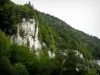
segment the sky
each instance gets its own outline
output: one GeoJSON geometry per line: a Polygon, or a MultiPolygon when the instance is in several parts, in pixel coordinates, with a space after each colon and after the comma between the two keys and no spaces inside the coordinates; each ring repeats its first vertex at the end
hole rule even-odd
{"type": "Polygon", "coordinates": [[[24,4],[28,2],[29,1],[33,4],[34,8],[35,8],[40,11],[43,12],[44,12],[59,18],[60,19],[64,21],[68,24],[76,29],[80,30],[90,35],[97,36],[99,39],[100,37],[100,32],[99,34],[100,24],[99,26],[100,22],[100,0],[11,0],[17,4],[24,4]]]}

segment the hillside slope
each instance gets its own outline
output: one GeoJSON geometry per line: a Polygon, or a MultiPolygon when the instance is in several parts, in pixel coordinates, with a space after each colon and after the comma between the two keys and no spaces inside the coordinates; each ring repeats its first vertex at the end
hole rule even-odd
{"type": "Polygon", "coordinates": [[[97,59],[99,59],[100,57],[99,58],[100,54],[99,55],[100,51],[100,39],[94,36],[91,36],[81,31],[77,30],[73,28],[69,25],[63,21],[57,18],[58,17],[51,16],[51,15],[39,12],[39,13],[41,16],[43,20],[43,22],[44,22],[50,26],[52,30],[54,38],[55,38],[57,48],[61,47],[58,45],[65,44],[67,49],[67,46],[72,46],[70,47],[74,49],[78,49],[82,51],[82,50],[87,52],[88,51],[92,52],[92,55],[97,59]]]}
{"type": "Polygon", "coordinates": [[[53,16],[51,16],[48,14],[43,13],[38,11],[34,8],[30,2],[28,4],[20,5],[14,3],[9,0],[0,0],[0,75],[99,75],[100,73],[100,66],[96,63],[98,62],[95,61],[100,59],[99,49],[100,49],[99,44],[100,46],[100,41],[97,37],[91,36],[73,28],[63,21],[53,16]],[[37,49],[36,50],[35,41],[38,40],[40,45],[41,45],[41,48],[37,49]],[[13,41],[12,39],[13,37],[13,41]]]}

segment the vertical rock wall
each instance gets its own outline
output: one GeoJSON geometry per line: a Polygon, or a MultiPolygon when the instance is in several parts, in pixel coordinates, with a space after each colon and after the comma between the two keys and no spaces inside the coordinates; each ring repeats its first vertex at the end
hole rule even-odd
{"type": "Polygon", "coordinates": [[[23,18],[21,23],[16,26],[18,26],[17,29],[17,34],[12,36],[11,39],[12,42],[15,43],[19,44],[20,45],[24,45],[28,46],[31,50],[34,49],[38,49],[39,48],[40,50],[41,46],[41,45],[38,39],[38,23],[34,20],[36,19],[27,19],[26,21],[26,18],[23,18]]]}

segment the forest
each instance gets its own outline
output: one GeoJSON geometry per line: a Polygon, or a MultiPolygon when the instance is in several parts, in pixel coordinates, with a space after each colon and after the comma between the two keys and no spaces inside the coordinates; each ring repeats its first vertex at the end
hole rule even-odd
{"type": "Polygon", "coordinates": [[[0,75],[100,75],[100,66],[92,61],[95,60],[100,60],[100,39],[94,36],[89,35],[81,31],[77,30],[73,28],[62,20],[58,19],[58,18],[48,14],[46,14],[43,12],[41,12],[34,8],[32,4],[30,2],[23,5],[20,5],[16,4],[9,0],[0,0],[0,75]],[[37,56],[35,50],[29,51],[31,50],[27,47],[23,45],[21,45],[15,44],[11,42],[11,36],[17,32],[17,24],[21,22],[23,17],[24,18],[29,19],[34,17],[39,23],[39,32],[38,37],[42,45],[42,47],[40,51],[40,55],[37,56]],[[51,58],[50,58],[48,54],[48,50],[49,50],[54,53],[55,53],[55,57],[51,58]],[[81,53],[82,53],[83,57],[84,58],[80,58],[80,56],[77,56],[75,50],[76,52],[76,50],[81,53]],[[45,42],[46,46],[43,46],[43,42],[45,42]]]}

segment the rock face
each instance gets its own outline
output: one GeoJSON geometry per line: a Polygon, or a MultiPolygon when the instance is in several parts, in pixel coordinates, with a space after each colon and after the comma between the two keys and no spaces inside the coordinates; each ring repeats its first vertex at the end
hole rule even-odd
{"type": "Polygon", "coordinates": [[[33,19],[27,19],[26,21],[26,18],[23,18],[21,23],[16,26],[18,26],[17,29],[17,34],[12,36],[11,39],[12,42],[15,43],[19,44],[20,45],[25,45],[30,48],[30,50],[34,49],[38,49],[39,48],[40,50],[41,46],[40,41],[38,39],[38,24],[33,17],[33,19]]]}
{"type": "Polygon", "coordinates": [[[54,58],[55,57],[55,53],[53,53],[50,51],[48,51],[48,54],[50,58],[54,58]]]}
{"type": "Polygon", "coordinates": [[[90,61],[100,66],[100,60],[94,60],[90,61]]]}

